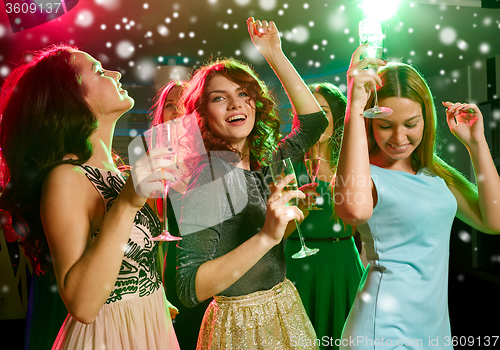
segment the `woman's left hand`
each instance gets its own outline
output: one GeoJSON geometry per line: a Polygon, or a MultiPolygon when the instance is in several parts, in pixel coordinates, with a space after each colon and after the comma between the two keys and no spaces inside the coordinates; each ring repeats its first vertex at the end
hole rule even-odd
{"type": "Polygon", "coordinates": [[[259,51],[264,57],[268,58],[272,53],[281,51],[281,42],[278,29],[273,21],[268,22],[264,20],[261,22],[260,20],[256,20],[252,17],[247,19],[248,31],[252,40],[252,41],[259,51]]]}
{"type": "Polygon", "coordinates": [[[442,102],[443,106],[447,107],[446,113],[447,117],[447,122],[451,132],[456,137],[468,148],[485,140],[484,131],[483,116],[480,110],[475,104],[460,103],[442,102]]]}
{"type": "Polygon", "coordinates": [[[316,190],[318,185],[317,183],[309,183],[299,187],[299,190],[303,192],[306,196],[306,198],[298,200],[298,208],[303,211],[305,217],[307,217],[308,213],[308,209],[310,205],[316,202],[316,198],[321,196],[320,195],[316,190]]]}

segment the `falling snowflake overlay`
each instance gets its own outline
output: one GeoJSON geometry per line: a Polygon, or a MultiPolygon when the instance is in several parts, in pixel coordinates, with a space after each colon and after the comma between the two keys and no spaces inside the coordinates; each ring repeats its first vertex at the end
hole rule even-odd
{"type": "MultiPolygon", "coordinates": [[[[179,40],[192,40],[192,45],[180,44],[184,51],[172,53],[188,59],[190,65],[195,67],[212,55],[219,55],[240,58],[258,66],[266,62],[250,45],[246,33],[244,19],[249,16],[276,20],[281,31],[284,48],[290,48],[288,55],[299,70],[308,72],[314,76],[324,75],[332,80],[338,76],[345,82],[345,70],[350,55],[358,44],[358,22],[365,16],[374,15],[378,16],[381,8],[385,14],[392,8],[395,13],[384,22],[387,40],[387,58],[417,64],[424,64],[431,56],[433,61],[454,58],[459,60],[471,55],[486,58],[494,54],[499,45],[473,37],[473,41],[464,34],[478,28],[500,30],[499,16],[494,13],[490,14],[479,9],[465,7],[420,5],[413,3],[399,3],[399,9],[393,0],[382,0],[384,4],[369,8],[373,2],[329,1],[314,1],[292,2],[280,0],[201,0],[199,8],[205,12],[213,11],[213,24],[205,22],[206,29],[199,33],[196,25],[205,14],[180,1],[168,1],[160,6],[157,2],[136,2],[133,11],[126,11],[126,7],[131,7],[128,0],[93,0],[77,7],[71,17],[72,22],[66,26],[70,39],[78,45],[86,29],[99,28],[102,32],[102,44],[100,52],[91,52],[96,56],[106,56],[110,62],[125,60],[120,66],[122,72],[132,71],[131,77],[139,78],[144,82],[153,80],[151,74],[145,74],[144,53],[163,42],[173,43],[179,40]],[[222,45],[218,43],[224,34],[220,32],[236,31],[239,39],[231,45],[222,45]],[[428,15],[425,22],[409,14],[425,10],[428,15]],[[412,41],[418,42],[419,49],[411,47],[412,41]],[[400,46],[409,48],[405,53],[401,51],[400,46]],[[336,73],[339,65],[345,69],[336,73]],[[148,23],[153,18],[157,23],[148,23]],[[293,14],[300,12],[300,18],[293,14]],[[127,16],[119,16],[123,11],[127,16]],[[426,44],[422,45],[424,36],[426,44]],[[232,45],[231,51],[226,50],[232,45]]],[[[436,63],[437,74],[448,74],[448,65],[436,63]]],[[[0,39],[10,35],[3,23],[0,27],[0,39]]],[[[41,43],[51,43],[53,39],[49,33],[46,38],[38,37],[41,43]]],[[[27,32],[23,34],[25,40],[33,40],[36,34],[27,32]]],[[[3,78],[11,71],[0,66],[0,73],[3,78]]],[[[148,57],[152,62],[158,64],[157,58],[148,57]]]]}
{"type": "MultiPolygon", "coordinates": [[[[88,51],[108,68],[120,71],[123,75],[122,81],[147,85],[151,84],[159,66],[170,65],[196,67],[213,55],[236,57],[253,65],[259,73],[267,68],[265,60],[252,43],[247,34],[245,20],[248,16],[275,20],[280,30],[283,49],[301,75],[309,82],[327,80],[339,86],[342,92],[346,93],[347,87],[345,75],[351,55],[358,45],[358,22],[365,17],[360,7],[361,1],[343,0],[339,1],[243,0],[199,0],[195,9],[182,0],[151,1],[111,0],[79,1],[79,6],[66,15],[33,29],[12,34],[10,20],[6,15],[0,22],[0,83],[11,73],[22,52],[36,50],[51,43],[66,42],[88,51]]],[[[485,68],[485,60],[499,54],[500,10],[490,11],[474,7],[441,6],[404,2],[393,16],[385,21],[386,44],[385,57],[388,61],[399,61],[413,64],[422,70],[431,83],[439,118],[444,116],[440,104],[450,93],[467,85],[468,74],[478,77],[485,68]],[[486,30],[491,36],[481,35],[486,30]]],[[[447,130],[446,122],[442,118],[439,122],[444,137],[441,143],[442,154],[454,166],[468,157],[465,149],[447,130]]],[[[487,126],[494,130],[500,121],[500,109],[493,109],[487,126]]],[[[460,245],[472,245],[472,234],[462,229],[458,234],[460,245]]],[[[382,300],[381,307],[390,310],[398,307],[397,301],[389,295],[382,300]]],[[[142,130],[126,124],[126,137],[135,138],[142,130]]],[[[485,258],[500,267],[500,251],[485,258]]],[[[369,294],[361,292],[359,297],[366,303],[376,302],[369,294]]],[[[468,276],[459,273],[456,277],[459,282],[467,282],[468,276]]],[[[333,231],[341,233],[342,225],[332,222],[333,231]]],[[[22,24],[21,16],[12,16],[12,22],[22,24]]],[[[313,268],[305,258],[303,267],[306,271],[313,268]]],[[[10,287],[4,284],[0,289],[2,293],[8,293],[10,287]]],[[[50,287],[52,293],[57,293],[57,284],[50,287]]],[[[465,168],[460,170],[464,173],[470,169],[468,162],[465,168]]]]}

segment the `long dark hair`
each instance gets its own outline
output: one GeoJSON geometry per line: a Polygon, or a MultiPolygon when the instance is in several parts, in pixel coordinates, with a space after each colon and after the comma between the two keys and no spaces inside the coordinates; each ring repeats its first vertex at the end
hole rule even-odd
{"type": "MultiPolygon", "coordinates": [[[[330,159],[330,166],[332,173],[336,172],[340,151],[343,134],[344,120],[347,103],[347,99],[336,85],[326,82],[322,82],[318,83],[315,83],[308,86],[311,92],[320,94],[327,102],[331,112],[333,120],[333,132],[328,141],[328,148],[330,159]]],[[[294,130],[298,125],[298,121],[294,117],[293,126],[294,130]]]]}
{"type": "Polygon", "coordinates": [[[279,137],[280,120],[277,115],[277,106],[270,92],[264,82],[258,78],[255,72],[247,65],[234,59],[217,59],[199,68],[193,75],[182,94],[179,104],[185,114],[194,113],[197,117],[203,140],[208,151],[229,151],[237,153],[241,156],[238,151],[233,148],[228,141],[219,138],[212,133],[208,125],[207,116],[207,94],[206,87],[213,76],[220,75],[239,85],[248,96],[255,101],[256,109],[255,125],[249,136],[250,161],[253,166],[262,166],[267,164],[276,148],[279,137]]]}
{"type": "Polygon", "coordinates": [[[93,152],[90,137],[97,128],[97,120],[84,99],[86,92],[79,76],[80,72],[72,63],[72,54],[77,48],[66,45],[54,45],[30,54],[28,62],[21,63],[7,78],[2,88],[0,96],[0,145],[4,155],[3,160],[8,168],[7,175],[8,182],[0,199],[0,208],[11,214],[13,228],[19,236],[26,255],[30,258],[34,271],[38,273],[52,270],[50,254],[40,216],[41,189],[44,176],[52,169],[61,164],[82,164],[89,160],[93,152]],[[66,154],[74,154],[79,160],[62,160],[66,154]]]}
{"type": "MultiPolygon", "coordinates": [[[[336,85],[326,82],[320,82],[308,85],[308,87],[313,94],[316,93],[320,94],[326,101],[331,112],[333,121],[333,131],[331,136],[328,140],[327,149],[329,153],[329,163],[332,174],[336,173],[338,163],[343,135],[345,114],[347,103],[347,99],[336,85]]],[[[335,212],[334,207],[334,196],[332,195],[332,207],[333,211],[331,219],[338,220],[338,217],[335,212]]],[[[299,125],[298,119],[294,117],[292,125],[293,130],[297,129],[299,125]]],[[[335,178],[333,178],[330,185],[332,194],[334,193],[335,178]]]]}

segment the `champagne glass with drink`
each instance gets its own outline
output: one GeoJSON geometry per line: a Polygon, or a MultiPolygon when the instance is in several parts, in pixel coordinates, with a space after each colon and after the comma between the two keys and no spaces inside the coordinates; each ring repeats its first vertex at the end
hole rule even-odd
{"type": "MultiPolygon", "coordinates": [[[[318,142],[310,148],[304,155],[304,163],[306,167],[309,177],[312,183],[315,183],[320,167],[320,162],[325,160],[321,158],[320,149],[320,143],[318,142]]],[[[313,203],[308,206],[307,210],[323,210],[319,207],[315,204],[317,203],[313,203]]]]}
{"type": "MultiPolygon", "coordinates": [[[[383,34],[381,22],[377,20],[369,18],[366,18],[359,22],[359,33],[360,43],[364,43],[368,41],[369,45],[363,54],[363,56],[373,58],[382,58],[384,45],[385,35],[383,34]]],[[[363,114],[365,118],[382,118],[390,115],[393,113],[392,109],[385,107],[378,107],[377,88],[375,85],[374,90],[374,107],[366,110],[363,114]]],[[[369,65],[368,69],[377,69],[377,65],[369,65]]]]}
{"type": "MultiPolygon", "coordinates": [[[[178,140],[176,127],[174,123],[170,122],[166,122],[150,129],[146,132],[144,134],[147,144],[149,150],[157,148],[166,148],[169,152],[164,158],[176,163],[178,150],[178,140]]],[[[155,237],[151,237],[150,240],[157,241],[168,241],[181,240],[182,238],[171,234],[168,230],[167,209],[167,196],[170,185],[170,181],[162,180],[163,186],[162,196],[163,212],[163,224],[162,233],[155,237]]]]}
{"type": "MultiPolygon", "coordinates": [[[[280,161],[276,162],[270,164],[270,170],[273,181],[275,184],[288,175],[293,174],[294,178],[285,188],[285,190],[298,190],[298,185],[294,169],[290,158],[287,158],[280,161]]],[[[317,253],[320,250],[317,248],[311,249],[306,246],[301,232],[299,223],[295,220],[296,227],[302,247],[300,251],[292,255],[292,258],[297,259],[306,257],[317,253]]],[[[285,205],[287,206],[293,205],[297,206],[298,202],[298,198],[294,198],[285,205]]]]}

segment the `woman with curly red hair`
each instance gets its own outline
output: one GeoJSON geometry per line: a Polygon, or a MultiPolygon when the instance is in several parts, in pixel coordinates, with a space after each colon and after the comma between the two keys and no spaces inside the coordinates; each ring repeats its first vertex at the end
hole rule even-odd
{"type": "Polygon", "coordinates": [[[215,297],[206,311],[198,339],[198,349],[235,348],[273,349],[286,347],[311,348],[316,336],[295,288],[285,276],[284,235],[289,221],[304,219],[298,207],[285,205],[293,198],[306,196],[300,191],[281,192],[292,179],[289,175],[270,190],[268,186],[272,181],[267,164],[287,158],[297,161],[317,141],[328,122],[312,94],[281,50],[279,32],[273,22],[255,21],[251,18],[247,21],[250,37],[278,76],[289,98],[300,125],[296,132],[279,143],[279,123],[276,104],[265,85],[248,66],[233,59],[212,61],[195,72],[181,98],[185,113],[194,113],[197,117],[203,141],[209,156],[197,166],[188,191],[182,201],[181,233],[183,240],[179,242],[177,265],[177,289],[181,301],[191,307],[209,298],[215,297]]]}

